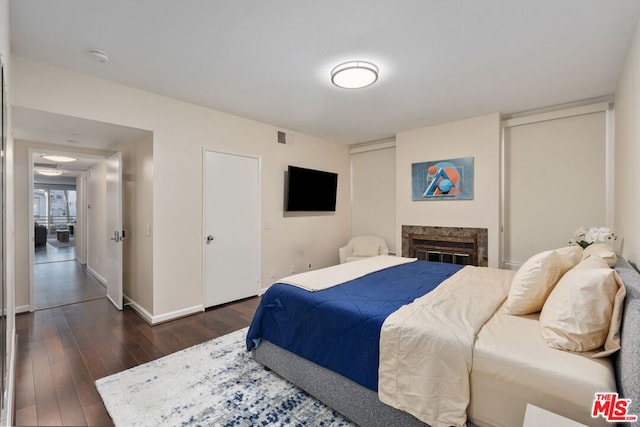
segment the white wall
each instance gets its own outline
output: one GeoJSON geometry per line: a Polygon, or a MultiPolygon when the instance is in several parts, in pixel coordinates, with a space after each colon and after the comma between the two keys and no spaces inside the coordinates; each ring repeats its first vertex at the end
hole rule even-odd
{"type": "Polygon", "coordinates": [[[102,161],[87,172],[87,255],[87,270],[91,272],[103,285],[107,286],[107,244],[111,236],[107,229],[106,220],[107,203],[106,198],[106,162],[102,161]]]}
{"type": "Polygon", "coordinates": [[[276,138],[279,128],[95,78],[19,57],[12,57],[13,105],[149,130],[153,132],[153,315],[158,316],[177,316],[201,309],[203,276],[202,252],[203,248],[202,215],[202,147],[262,157],[262,223],[269,222],[270,228],[262,230],[262,285],[266,286],[271,280],[288,275],[292,264],[296,264],[298,270],[310,260],[315,268],[338,263],[337,249],[350,238],[349,167],[348,147],[315,137],[297,134],[293,145],[277,144],[276,138]],[[339,176],[337,210],[335,215],[283,217],[283,188],[284,172],[289,164],[337,172],[339,176]]]}
{"type": "Polygon", "coordinates": [[[398,133],[396,137],[396,246],[401,252],[401,225],[417,225],[488,228],[488,263],[490,267],[497,267],[499,263],[499,219],[500,207],[499,203],[500,183],[500,118],[498,113],[398,133]],[[411,186],[411,167],[412,163],[463,157],[474,156],[474,200],[447,201],[443,200],[431,201],[412,201],[411,186]]]}
{"type": "Polygon", "coordinates": [[[640,135],[640,23],[639,23],[622,72],[615,94],[615,171],[614,230],[623,238],[622,249],[622,254],[636,265],[640,263],[640,184],[640,135]]]}
{"type": "MultiPolygon", "coordinates": [[[[151,229],[153,222],[153,136],[149,135],[141,140],[119,146],[118,150],[122,152],[123,158],[123,189],[124,195],[123,208],[123,227],[127,233],[127,237],[123,242],[123,291],[130,302],[134,303],[134,307],[139,307],[148,313],[153,313],[153,236],[151,229]]],[[[179,226],[174,229],[179,231],[179,226]]]]}

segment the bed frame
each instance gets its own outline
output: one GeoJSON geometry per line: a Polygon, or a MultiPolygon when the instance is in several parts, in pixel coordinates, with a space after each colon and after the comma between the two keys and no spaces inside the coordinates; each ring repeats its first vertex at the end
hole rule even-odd
{"type": "MultiPolygon", "coordinates": [[[[341,375],[307,360],[275,345],[264,339],[259,346],[252,350],[254,359],[359,425],[384,427],[392,425],[414,426],[426,425],[411,415],[380,402],[377,393],[360,385],[341,375]]],[[[632,400],[627,413],[640,415],[640,274],[620,255],[615,268],[625,283],[627,294],[625,299],[621,335],[621,350],[613,356],[618,391],[621,396],[632,400]]]]}

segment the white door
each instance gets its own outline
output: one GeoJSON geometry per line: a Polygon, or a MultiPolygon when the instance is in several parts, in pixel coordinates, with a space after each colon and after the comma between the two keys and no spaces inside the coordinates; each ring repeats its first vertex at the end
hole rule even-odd
{"type": "Polygon", "coordinates": [[[123,270],[122,266],[123,256],[123,246],[122,241],[123,237],[122,212],[122,157],[121,153],[117,153],[106,160],[106,187],[107,191],[106,204],[107,210],[106,214],[107,236],[107,258],[106,263],[107,296],[112,303],[121,311],[123,307],[123,270]]]}
{"type": "Polygon", "coordinates": [[[251,157],[209,151],[205,151],[204,220],[204,292],[205,308],[258,294],[260,277],[260,204],[259,159],[251,157]]]}

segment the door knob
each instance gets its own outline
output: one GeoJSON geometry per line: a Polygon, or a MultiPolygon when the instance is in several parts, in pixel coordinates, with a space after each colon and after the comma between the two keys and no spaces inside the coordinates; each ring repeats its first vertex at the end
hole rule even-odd
{"type": "Polygon", "coordinates": [[[214,239],[215,238],[211,235],[208,235],[206,239],[207,240],[207,244],[210,244],[214,239]]]}

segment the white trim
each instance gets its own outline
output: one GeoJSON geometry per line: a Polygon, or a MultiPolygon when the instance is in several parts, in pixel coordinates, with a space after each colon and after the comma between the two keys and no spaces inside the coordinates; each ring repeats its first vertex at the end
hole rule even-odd
{"type": "Polygon", "coordinates": [[[126,295],[123,295],[123,300],[124,298],[125,305],[130,305],[133,310],[136,311],[139,316],[146,322],[151,325],[153,325],[153,315],[146,310],[146,309],[126,295]]]}
{"type": "Polygon", "coordinates": [[[505,150],[506,146],[505,135],[505,128],[501,126],[500,133],[500,151],[499,155],[500,159],[500,177],[499,179],[500,183],[499,202],[500,206],[499,213],[499,245],[498,249],[499,259],[499,268],[505,268],[505,259],[504,250],[506,242],[505,239],[506,204],[506,161],[505,150]]]}
{"type": "MultiPolygon", "coordinates": [[[[29,311],[35,310],[35,287],[34,270],[35,232],[33,224],[35,223],[34,217],[33,206],[34,180],[34,166],[33,155],[36,150],[32,148],[28,148],[28,198],[29,202],[28,215],[29,220],[28,223],[29,246],[28,256],[29,280],[29,311]]],[[[47,228],[47,239],[49,230],[47,228]]]]}
{"type": "Polygon", "coordinates": [[[371,151],[377,150],[381,149],[392,148],[396,146],[396,142],[395,138],[392,138],[388,140],[383,140],[370,143],[360,144],[352,147],[349,151],[350,154],[354,154],[371,151]]]}
{"type": "Polygon", "coordinates": [[[101,284],[105,287],[107,287],[107,280],[87,264],[86,268],[88,273],[94,278],[101,284]]]}
{"type": "Polygon", "coordinates": [[[570,108],[522,117],[503,120],[500,125],[503,127],[511,127],[547,121],[564,118],[588,114],[607,111],[611,102],[601,102],[599,103],[570,108]]]}
{"type": "Polygon", "coordinates": [[[615,177],[614,173],[615,161],[615,125],[614,105],[610,103],[606,111],[606,116],[605,120],[606,124],[606,135],[605,148],[606,152],[605,157],[605,224],[612,229],[615,230],[614,218],[614,207],[615,177]]]}
{"type": "Polygon", "coordinates": [[[24,305],[20,306],[16,306],[15,309],[15,313],[18,314],[22,313],[29,312],[33,311],[30,306],[31,305],[24,305]]]}
{"type": "Polygon", "coordinates": [[[195,306],[171,312],[159,315],[152,316],[151,324],[154,325],[184,317],[202,312],[205,310],[203,305],[201,304],[195,306]]]}
{"type": "Polygon", "coordinates": [[[16,358],[15,357],[17,350],[17,336],[15,332],[15,326],[9,338],[12,338],[13,345],[12,346],[12,350],[9,356],[8,365],[8,373],[6,387],[7,385],[6,392],[7,392],[5,405],[5,411],[6,417],[5,421],[7,426],[10,426],[14,425],[13,414],[15,395],[15,369],[16,371],[15,362],[16,358]]]}

